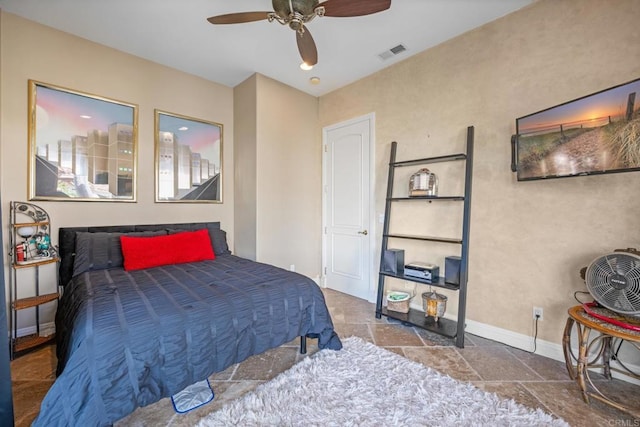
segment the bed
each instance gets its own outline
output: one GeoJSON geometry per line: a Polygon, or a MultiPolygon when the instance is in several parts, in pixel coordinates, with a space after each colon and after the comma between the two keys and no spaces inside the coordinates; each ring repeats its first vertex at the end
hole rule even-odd
{"type": "MultiPolygon", "coordinates": [[[[58,376],[45,397],[34,426],[59,426],[66,425],[99,426],[110,425],[137,409],[177,393],[186,387],[247,358],[301,337],[301,351],[308,337],[317,338],[319,348],[339,350],[342,345],[335,331],[321,290],[311,279],[299,274],[232,255],[228,249],[225,235],[218,222],[203,223],[61,228],[59,235],[59,282],[63,289],[56,316],[58,376]],[[197,244],[205,233],[216,258],[127,270],[127,263],[134,259],[128,242],[145,243],[151,258],[157,242],[192,235],[198,235],[197,244]]],[[[179,256],[183,251],[198,252],[193,243],[175,245],[170,253],[179,256]]]]}

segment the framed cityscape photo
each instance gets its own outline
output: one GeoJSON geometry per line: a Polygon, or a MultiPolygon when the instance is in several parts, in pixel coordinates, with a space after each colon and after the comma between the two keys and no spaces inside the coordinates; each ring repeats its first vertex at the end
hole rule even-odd
{"type": "Polygon", "coordinates": [[[222,158],[223,128],[222,124],[202,120],[158,110],[155,110],[155,136],[156,202],[222,203],[222,158]]]}
{"type": "Polygon", "coordinates": [[[29,79],[29,102],[28,135],[29,143],[28,174],[29,200],[86,201],[113,201],[136,202],[136,176],[138,109],[137,105],[89,94],[36,81],[29,79]]]}

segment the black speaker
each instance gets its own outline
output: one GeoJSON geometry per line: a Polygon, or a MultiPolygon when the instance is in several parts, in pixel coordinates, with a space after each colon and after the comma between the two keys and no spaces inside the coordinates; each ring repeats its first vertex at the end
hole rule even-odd
{"type": "Polygon", "coordinates": [[[404,275],[404,250],[400,249],[389,249],[384,251],[381,269],[381,271],[401,276],[404,275]]]}
{"type": "Polygon", "coordinates": [[[460,285],[460,274],[461,258],[457,256],[450,256],[445,258],[445,283],[456,285],[460,285]]]}

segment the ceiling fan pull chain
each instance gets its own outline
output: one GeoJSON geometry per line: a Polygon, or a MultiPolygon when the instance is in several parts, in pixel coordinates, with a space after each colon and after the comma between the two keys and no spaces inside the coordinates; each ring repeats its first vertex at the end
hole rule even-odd
{"type": "Polygon", "coordinates": [[[295,11],[294,10],[292,0],[289,0],[290,13],[289,16],[291,20],[294,16],[295,11]]]}

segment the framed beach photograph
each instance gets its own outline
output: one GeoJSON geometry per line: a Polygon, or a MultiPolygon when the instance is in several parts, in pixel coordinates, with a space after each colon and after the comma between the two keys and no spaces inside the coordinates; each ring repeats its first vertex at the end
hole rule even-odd
{"type": "Polygon", "coordinates": [[[155,136],[156,202],[222,203],[222,158],[223,128],[222,124],[193,118],[163,111],[155,110],[155,136]]]}
{"type": "Polygon", "coordinates": [[[516,138],[513,143],[512,164],[514,160],[518,181],[579,176],[623,172],[640,171],[640,79],[637,79],[516,119],[516,138]]]}
{"type": "Polygon", "coordinates": [[[29,106],[28,129],[29,149],[28,160],[29,200],[90,201],[113,201],[136,202],[136,171],[138,105],[84,93],[36,81],[29,79],[29,106]]]}

